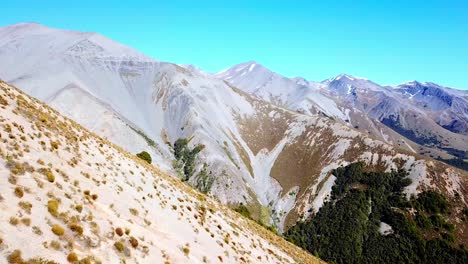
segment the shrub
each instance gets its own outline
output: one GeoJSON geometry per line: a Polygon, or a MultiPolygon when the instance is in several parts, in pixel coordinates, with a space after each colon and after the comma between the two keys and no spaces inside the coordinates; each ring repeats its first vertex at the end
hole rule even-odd
{"type": "Polygon", "coordinates": [[[71,263],[76,262],[78,261],[78,257],[76,253],[72,252],[70,253],[69,253],[67,257],[67,261],[71,263]]]}
{"type": "Polygon", "coordinates": [[[52,149],[54,150],[58,149],[59,145],[60,144],[56,141],[51,141],[50,144],[52,149]]]}
{"type": "Polygon", "coordinates": [[[81,205],[76,205],[75,208],[75,210],[79,212],[80,214],[82,212],[83,206],[81,205]]]}
{"type": "Polygon", "coordinates": [[[8,103],[6,99],[4,99],[1,95],[0,97],[0,104],[5,106],[9,104],[8,103]]]}
{"type": "Polygon", "coordinates": [[[204,145],[200,144],[191,149],[188,147],[189,139],[179,138],[174,144],[173,148],[175,157],[177,161],[182,161],[183,165],[184,176],[183,181],[188,181],[193,174],[195,167],[195,160],[198,153],[202,151],[205,147],[204,145]]]}
{"type": "Polygon", "coordinates": [[[136,238],[132,236],[132,237],[129,238],[129,241],[133,248],[137,248],[139,243],[137,239],[136,238]]]}
{"type": "Polygon", "coordinates": [[[16,188],[15,186],[14,193],[18,198],[22,198],[24,196],[24,192],[22,187],[17,186],[16,188]]]}
{"type": "Polygon", "coordinates": [[[416,216],[416,223],[420,228],[427,229],[432,228],[432,223],[429,219],[428,217],[427,217],[423,214],[417,213],[416,216]]]}
{"type": "Polygon", "coordinates": [[[60,250],[61,249],[61,245],[59,241],[54,241],[56,240],[50,242],[50,247],[51,247],[56,250],[60,250]]]}
{"type": "Polygon", "coordinates": [[[183,253],[187,256],[189,255],[190,251],[189,245],[187,243],[182,249],[183,253]]]}
{"type": "Polygon", "coordinates": [[[33,226],[32,229],[33,233],[40,236],[41,235],[43,234],[41,230],[38,226],[33,226]]]}
{"type": "Polygon", "coordinates": [[[72,224],[70,224],[69,227],[73,232],[79,234],[77,235],[82,235],[83,233],[83,227],[78,224],[74,223],[72,224]]]}
{"type": "Polygon", "coordinates": [[[31,203],[23,201],[20,201],[18,204],[20,208],[21,208],[29,214],[31,213],[32,205],[31,203]]]}
{"type": "Polygon", "coordinates": [[[150,164],[151,164],[152,160],[152,159],[149,153],[145,151],[143,151],[137,154],[136,155],[136,156],[150,164]]]}
{"type": "Polygon", "coordinates": [[[244,216],[244,217],[252,219],[251,215],[247,207],[241,203],[238,207],[234,209],[237,212],[244,216]]]}
{"type": "Polygon", "coordinates": [[[9,223],[12,225],[16,226],[17,224],[18,226],[19,220],[19,219],[15,217],[10,217],[9,223]]]}
{"type": "Polygon", "coordinates": [[[115,233],[120,236],[123,236],[124,232],[123,232],[122,228],[119,227],[115,229],[115,233]]]}
{"type": "Polygon", "coordinates": [[[24,261],[22,257],[22,254],[20,250],[15,250],[7,257],[8,263],[20,264],[24,263],[24,261]]]}
{"type": "Polygon", "coordinates": [[[45,176],[50,183],[51,181],[51,183],[55,181],[55,177],[52,172],[49,168],[42,168],[38,170],[40,171],[39,172],[45,176]]]}
{"type": "Polygon", "coordinates": [[[426,191],[419,194],[419,195],[415,202],[415,207],[421,210],[423,210],[429,213],[439,213],[444,214],[448,212],[449,205],[447,199],[441,194],[434,191],[426,191]]]}
{"type": "Polygon", "coordinates": [[[29,218],[22,218],[21,221],[24,225],[29,226],[30,226],[31,222],[31,219],[29,218]]]}
{"type": "Polygon", "coordinates": [[[46,175],[48,181],[52,183],[55,181],[55,177],[51,171],[47,171],[45,174],[45,177],[46,175]]]}
{"type": "Polygon", "coordinates": [[[119,242],[115,242],[114,245],[114,247],[118,250],[116,251],[123,252],[125,248],[125,247],[123,243],[118,241],[119,242]]]}
{"type": "Polygon", "coordinates": [[[445,232],[441,234],[442,239],[448,242],[449,243],[453,243],[455,240],[454,236],[452,234],[448,233],[445,233],[445,232]]]}
{"type": "Polygon", "coordinates": [[[129,212],[130,211],[132,215],[137,216],[138,216],[139,213],[137,209],[131,208],[129,208],[129,212]]]}
{"type": "Polygon", "coordinates": [[[53,225],[51,229],[51,230],[55,235],[60,236],[64,235],[65,230],[62,227],[58,225],[53,225]]]}
{"type": "Polygon", "coordinates": [[[56,217],[58,216],[58,214],[59,202],[57,200],[51,199],[53,200],[49,200],[48,203],[47,208],[48,206],[48,212],[52,215],[56,217]]]}
{"type": "Polygon", "coordinates": [[[98,199],[98,195],[96,194],[92,194],[91,197],[93,200],[97,200],[98,199]]]}
{"type": "Polygon", "coordinates": [[[203,193],[208,193],[211,189],[212,185],[214,181],[214,178],[211,171],[208,171],[208,166],[205,162],[200,172],[197,176],[197,178],[196,187],[203,193]]]}

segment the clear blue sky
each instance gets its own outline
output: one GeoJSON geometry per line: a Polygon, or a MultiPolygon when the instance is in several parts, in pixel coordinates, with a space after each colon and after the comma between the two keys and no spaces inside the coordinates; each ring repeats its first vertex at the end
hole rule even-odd
{"type": "Polygon", "coordinates": [[[51,1],[1,1],[0,26],[21,22],[33,21],[52,27],[98,32],[108,37],[137,49],[157,59],[170,62],[195,64],[205,70],[214,72],[245,61],[254,60],[277,72],[290,77],[301,76],[311,80],[322,80],[341,73],[345,73],[368,78],[382,84],[395,84],[410,80],[431,81],[458,88],[468,88],[468,1],[400,0],[389,1],[381,0],[350,1],[346,0],[288,1],[222,1],[186,0],[142,1],[138,0],[124,1],[51,1]]]}

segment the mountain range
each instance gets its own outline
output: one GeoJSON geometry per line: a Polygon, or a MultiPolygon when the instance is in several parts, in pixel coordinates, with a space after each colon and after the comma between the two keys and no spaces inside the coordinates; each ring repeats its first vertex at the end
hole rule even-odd
{"type": "MultiPolygon", "coordinates": [[[[336,178],[330,173],[333,169],[358,161],[364,162],[371,168],[384,171],[406,169],[413,183],[404,189],[408,197],[427,189],[436,190],[448,196],[456,216],[468,203],[467,171],[446,164],[455,159],[462,168],[468,156],[468,91],[456,90],[432,83],[414,81],[395,86],[380,85],[369,80],[344,74],[320,82],[282,76],[253,61],[240,64],[218,73],[208,73],[192,65],[180,65],[159,61],[96,33],[54,29],[33,23],[24,23],[0,28],[0,79],[21,89],[28,94],[44,102],[98,135],[122,147],[131,154],[146,150],[153,158],[153,163],[177,178],[182,173],[175,165],[174,144],[179,139],[188,139],[191,146],[204,145],[198,157],[194,172],[188,179],[188,183],[200,189],[204,187],[209,194],[230,207],[246,206],[253,218],[282,232],[299,220],[303,220],[317,212],[329,197],[336,178]],[[209,168],[210,185],[206,188],[202,173],[203,168],[209,168]]],[[[459,233],[461,241],[468,241],[466,221],[454,224],[459,233]]]]}

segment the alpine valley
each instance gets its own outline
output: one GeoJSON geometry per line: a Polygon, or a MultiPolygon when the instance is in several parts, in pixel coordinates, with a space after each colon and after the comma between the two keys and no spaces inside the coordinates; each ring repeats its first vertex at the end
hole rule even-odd
{"type": "MultiPolygon", "coordinates": [[[[313,219],[323,206],[334,199],[333,188],[340,185],[343,167],[357,162],[365,166],[365,170],[384,173],[405,170],[411,182],[403,188],[402,194],[408,199],[431,190],[447,198],[449,206],[446,221],[453,226],[454,245],[466,245],[468,241],[468,222],[465,218],[468,211],[468,91],[459,90],[428,82],[413,81],[394,86],[380,85],[369,80],[344,74],[320,82],[282,76],[253,61],[240,64],[217,73],[208,73],[193,65],[180,65],[159,61],[96,33],[55,29],[33,23],[23,23],[0,28],[0,76],[3,94],[8,90],[16,91],[10,84],[44,103],[103,139],[124,153],[148,152],[158,170],[173,177],[164,180],[179,178],[224,204],[245,214],[281,234],[297,223],[313,219]],[[181,146],[189,150],[178,156],[181,146]],[[193,163],[187,165],[188,155],[193,163]]],[[[275,259],[281,263],[301,261],[290,257],[287,249],[275,259]]],[[[92,136],[89,143],[96,152],[101,141],[92,136]]],[[[0,112],[2,120],[10,118],[4,108],[0,112]]],[[[98,208],[103,219],[110,209],[98,208]]],[[[117,154],[118,162],[127,163],[124,155],[117,154]]],[[[233,252],[228,259],[240,261],[233,252]]],[[[114,184],[118,186],[127,180],[123,178],[114,184]]],[[[71,154],[59,153],[55,159],[71,154]]],[[[183,256],[168,252],[180,260],[183,256]]],[[[209,245],[208,238],[203,238],[204,245],[209,245]]],[[[134,261],[143,261],[138,254],[134,261]]],[[[81,129],[73,128],[82,136],[81,129]]],[[[305,263],[313,260],[301,259],[305,263]]],[[[94,162],[90,156],[87,162],[94,162]]]]}

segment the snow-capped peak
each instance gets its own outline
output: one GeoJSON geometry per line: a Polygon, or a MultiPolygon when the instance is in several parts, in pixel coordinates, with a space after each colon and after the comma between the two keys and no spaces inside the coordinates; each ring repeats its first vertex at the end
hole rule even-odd
{"type": "Polygon", "coordinates": [[[237,75],[243,76],[251,72],[256,68],[261,68],[265,69],[263,66],[254,61],[249,61],[234,66],[214,74],[217,77],[221,79],[229,79],[229,77],[233,78],[235,76],[239,76],[237,75]]]}
{"type": "Polygon", "coordinates": [[[351,75],[343,73],[341,74],[340,74],[335,77],[334,77],[327,79],[321,83],[329,83],[335,81],[369,81],[368,79],[351,75]]]}
{"type": "Polygon", "coordinates": [[[333,79],[336,80],[340,80],[344,78],[349,80],[354,81],[356,78],[350,75],[346,74],[341,74],[337,76],[333,79]]]}
{"type": "Polygon", "coordinates": [[[446,97],[455,96],[463,98],[468,95],[468,91],[460,90],[442,86],[438,84],[431,82],[420,82],[415,80],[413,81],[409,81],[398,85],[394,87],[395,90],[405,95],[411,96],[411,97],[417,94],[421,94],[423,96],[427,96],[446,97]]]}

